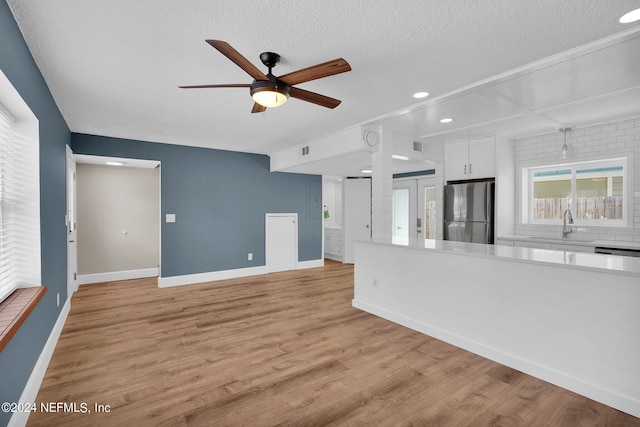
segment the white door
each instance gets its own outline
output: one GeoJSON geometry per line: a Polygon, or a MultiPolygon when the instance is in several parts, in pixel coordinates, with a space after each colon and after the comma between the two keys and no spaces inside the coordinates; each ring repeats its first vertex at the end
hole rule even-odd
{"type": "Polygon", "coordinates": [[[66,197],[67,201],[66,206],[67,246],[67,275],[68,287],[67,298],[71,298],[74,292],[78,289],[77,268],[77,242],[76,193],[76,162],[72,151],[68,145],[66,148],[66,188],[67,186],[66,197]]]}
{"type": "Polygon", "coordinates": [[[394,182],[393,199],[393,237],[427,239],[436,239],[437,218],[436,211],[436,182],[434,178],[424,178],[422,179],[416,179],[398,180],[394,182]]]}
{"type": "Polygon", "coordinates": [[[399,237],[403,238],[416,237],[417,230],[416,211],[416,180],[403,180],[401,181],[395,181],[393,185],[392,209],[393,237],[399,237]]]}
{"type": "Polygon", "coordinates": [[[266,257],[267,271],[272,272],[291,270],[296,269],[298,256],[297,235],[297,214],[266,214],[266,257]]]}
{"type": "Polygon", "coordinates": [[[435,178],[425,178],[417,180],[417,207],[416,211],[417,233],[418,238],[425,239],[436,239],[437,234],[438,220],[436,205],[436,182],[435,178]]]}
{"type": "Polygon", "coordinates": [[[344,252],[343,263],[354,263],[354,241],[367,241],[371,239],[371,178],[365,179],[348,179],[344,180],[344,190],[343,194],[344,200],[344,220],[343,224],[344,230],[344,252]]]}

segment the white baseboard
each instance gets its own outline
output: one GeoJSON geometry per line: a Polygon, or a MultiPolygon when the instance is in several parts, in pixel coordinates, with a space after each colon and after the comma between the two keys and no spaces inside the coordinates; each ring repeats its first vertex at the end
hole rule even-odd
{"type": "Polygon", "coordinates": [[[430,336],[494,361],[548,382],[637,417],[640,417],[640,402],[634,397],[621,394],[598,385],[587,382],[557,370],[505,352],[434,326],[389,310],[353,298],[351,306],[430,336]]]}
{"type": "Polygon", "coordinates": [[[148,268],[146,269],[142,269],[110,272],[80,275],[78,277],[78,285],[101,283],[122,280],[126,280],[151,277],[157,277],[159,274],[159,268],[148,268]]]}
{"type": "MultiPolygon", "coordinates": [[[[161,288],[193,284],[253,276],[270,273],[265,265],[255,267],[243,268],[201,273],[177,276],[165,277],[158,278],[158,286],[161,288]]],[[[313,260],[298,262],[295,269],[302,269],[315,268],[324,266],[324,259],[313,260]]]]}
{"type": "Polygon", "coordinates": [[[338,255],[326,253],[324,255],[325,260],[326,259],[330,259],[336,261],[343,262],[342,255],[338,255]]]}
{"type": "Polygon", "coordinates": [[[301,270],[299,269],[304,269],[322,267],[324,266],[324,259],[316,259],[318,260],[313,260],[298,262],[297,265],[296,269],[301,270]]]}
{"type": "MultiPolygon", "coordinates": [[[[67,299],[38,359],[23,391],[19,401],[21,403],[31,403],[36,402],[36,398],[57,343],[70,310],[70,299],[67,299]]],[[[26,425],[30,414],[27,410],[26,412],[15,412],[9,421],[7,427],[22,427],[26,425]]]]}
{"type": "Polygon", "coordinates": [[[265,274],[268,272],[266,266],[260,266],[256,267],[252,267],[218,271],[167,277],[160,277],[158,280],[158,286],[162,288],[167,287],[186,285],[214,281],[245,277],[256,275],[265,274]]]}

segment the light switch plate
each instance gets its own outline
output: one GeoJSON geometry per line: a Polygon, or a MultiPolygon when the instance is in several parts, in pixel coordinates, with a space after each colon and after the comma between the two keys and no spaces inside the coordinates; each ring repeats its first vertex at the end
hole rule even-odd
{"type": "Polygon", "coordinates": [[[176,221],[176,214],[166,214],[166,223],[175,223],[176,221]]]}

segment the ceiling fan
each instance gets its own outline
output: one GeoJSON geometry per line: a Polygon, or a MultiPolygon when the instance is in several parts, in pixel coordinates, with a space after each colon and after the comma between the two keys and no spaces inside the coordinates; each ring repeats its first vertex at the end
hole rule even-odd
{"type": "Polygon", "coordinates": [[[178,86],[185,89],[204,88],[250,88],[250,93],[255,102],[251,112],[256,113],[263,112],[268,108],[280,106],[290,97],[313,103],[325,107],[333,109],[339,105],[342,101],[327,96],[295,87],[294,85],[350,71],[351,67],[344,59],[340,58],[309,67],[277,77],[272,74],[272,70],[281,58],[279,54],[271,52],[263,52],[260,56],[262,63],[269,69],[266,75],[226,42],[217,40],[205,40],[212,46],[232,61],[255,79],[251,84],[219,84],[184,86],[178,86]]]}

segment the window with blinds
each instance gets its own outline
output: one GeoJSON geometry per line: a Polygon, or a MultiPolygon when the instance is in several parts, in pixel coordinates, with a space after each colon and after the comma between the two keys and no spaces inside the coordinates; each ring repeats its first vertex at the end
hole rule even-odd
{"type": "Polygon", "coordinates": [[[0,302],[19,287],[40,286],[40,232],[39,203],[39,156],[38,141],[22,122],[17,119],[0,103],[0,302]]]}

